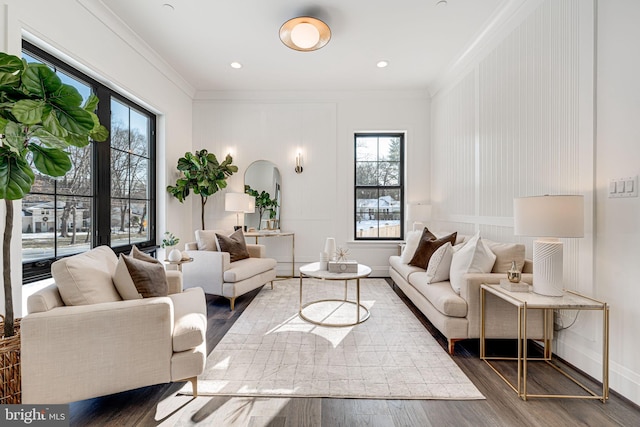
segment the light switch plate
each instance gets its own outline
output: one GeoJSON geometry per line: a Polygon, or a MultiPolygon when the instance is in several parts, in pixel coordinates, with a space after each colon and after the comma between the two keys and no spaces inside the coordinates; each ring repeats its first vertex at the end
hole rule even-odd
{"type": "Polygon", "coordinates": [[[632,177],[627,177],[615,179],[611,179],[609,185],[609,198],[623,198],[638,197],[638,176],[634,176],[632,177]]]}

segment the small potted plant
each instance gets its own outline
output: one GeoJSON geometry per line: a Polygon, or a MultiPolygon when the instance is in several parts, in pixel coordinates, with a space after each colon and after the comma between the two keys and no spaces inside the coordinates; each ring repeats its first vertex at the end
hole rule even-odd
{"type": "Polygon", "coordinates": [[[181,251],[173,247],[179,243],[179,238],[175,237],[176,236],[172,233],[168,231],[164,233],[161,246],[163,248],[172,248],[170,252],[168,253],[167,258],[169,261],[174,262],[180,261],[182,257],[181,251]]]}

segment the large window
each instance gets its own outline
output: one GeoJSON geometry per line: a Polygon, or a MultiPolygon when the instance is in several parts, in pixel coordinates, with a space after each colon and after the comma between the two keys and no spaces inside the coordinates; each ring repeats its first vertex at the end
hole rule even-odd
{"type": "Polygon", "coordinates": [[[85,251],[100,245],[109,245],[117,252],[128,251],[133,243],[142,248],[155,248],[155,115],[65,63],[27,42],[23,42],[23,57],[29,62],[39,62],[50,66],[64,82],[75,87],[85,99],[92,93],[99,97],[97,114],[102,124],[109,129],[110,138],[107,142],[93,143],[83,148],[69,147],[73,168],[63,177],[56,179],[36,173],[36,179],[31,191],[22,201],[22,238],[23,284],[50,276],[50,264],[58,258],[85,251]]]}
{"type": "Polygon", "coordinates": [[[404,234],[404,134],[400,133],[368,134],[355,134],[355,240],[400,240],[404,234]]]}

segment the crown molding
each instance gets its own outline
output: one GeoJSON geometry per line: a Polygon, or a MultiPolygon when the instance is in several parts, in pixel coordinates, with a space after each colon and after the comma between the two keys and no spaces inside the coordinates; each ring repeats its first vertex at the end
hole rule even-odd
{"type": "Polygon", "coordinates": [[[77,0],[78,4],[85,8],[88,12],[101,22],[119,38],[142,57],[154,68],[188,96],[193,98],[196,92],[195,88],[190,84],[167,62],[154,50],[134,31],[119,17],[100,0],[77,0]]]}

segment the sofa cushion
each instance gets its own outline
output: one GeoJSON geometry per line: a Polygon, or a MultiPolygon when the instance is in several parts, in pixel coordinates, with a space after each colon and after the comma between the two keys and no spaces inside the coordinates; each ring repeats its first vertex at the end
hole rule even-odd
{"type": "Polygon", "coordinates": [[[231,263],[229,269],[224,272],[223,277],[225,282],[229,283],[233,283],[241,281],[275,268],[277,263],[276,263],[275,259],[269,258],[248,258],[231,263]]]}
{"type": "Polygon", "coordinates": [[[450,275],[450,281],[452,287],[456,293],[460,293],[462,282],[462,276],[467,273],[488,273],[492,270],[496,257],[483,241],[478,233],[468,241],[454,251],[451,264],[450,275]]]}
{"type": "Polygon", "coordinates": [[[196,230],[195,234],[197,246],[198,250],[218,251],[216,233],[224,234],[225,232],[222,230],[196,230]]]}
{"type": "Polygon", "coordinates": [[[51,271],[63,301],[67,306],[83,305],[118,301],[122,300],[112,280],[117,264],[117,257],[109,246],[100,246],[87,252],[58,260],[52,264],[51,271]]]}
{"type": "Polygon", "coordinates": [[[245,243],[244,234],[242,229],[239,229],[228,236],[218,233],[216,233],[219,251],[224,252],[228,252],[230,255],[230,262],[235,262],[244,259],[249,258],[250,256],[245,243]]]}
{"type": "Polygon", "coordinates": [[[175,320],[173,335],[173,351],[176,352],[184,351],[192,349],[203,343],[205,339],[206,325],[206,320],[202,314],[198,313],[189,313],[175,320]]]}
{"type": "Polygon", "coordinates": [[[444,245],[440,246],[434,253],[430,259],[427,269],[426,268],[427,283],[434,283],[449,280],[450,269],[453,253],[453,247],[450,241],[447,241],[444,245]]]}
{"type": "Polygon", "coordinates": [[[403,264],[408,264],[411,260],[414,255],[420,241],[420,238],[422,234],[422,230],[415,230],[407,233],[405,240],[405,244],[404,249],[401,254],[401,260],[403,264]]]}
{"type": "Polygon", "coordinates": [[[467,304],[465,300],[452,290],[451,284],[447,281],[428,284],[427,272],[418,272],[411,275],[409,283],[429,301],[438,311],[447,316],[463,318],[467,316],[467,304]]]}
{"type": "Polygon", "coordinates": [[[425,228],[415,253],[409,264],[426,270],[429,260],[435,251],[441,246],[448,242],[449,242],[453,245],[456,240],[456,232],[441,238],[437,238],[425,228]]]}
{"type": "Polygon", "coordinates": [[[484,239],[484,241],[492,252],[497,256],[492,271],[494,273],[506,273],[511,267],[512,260],[516,262],[516,266],[520,272],[523,270],[525,259],[525,253],[526,249],[524,244],[495,242],[490,240],[484,239]]]}
{"type": "Polygon", "coordinates": [[[392,256],[389,258],[389,262],[392,268],[406,280],[408,281],[409,276],[413,273],[418,272],[424,272],[424,269],[419,268],[402,262],[401,256],[392,256]]]}

